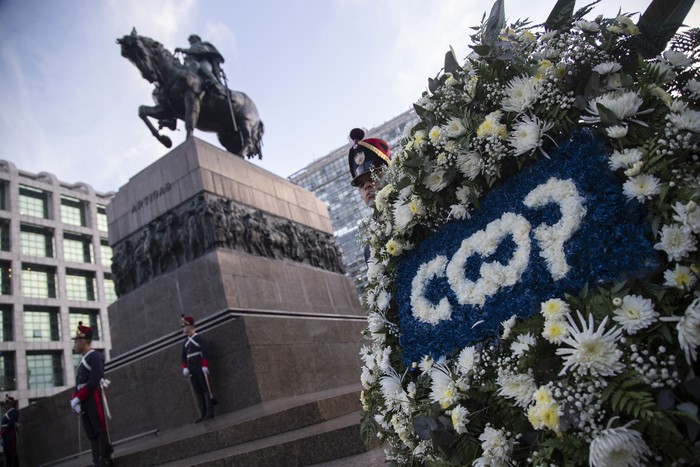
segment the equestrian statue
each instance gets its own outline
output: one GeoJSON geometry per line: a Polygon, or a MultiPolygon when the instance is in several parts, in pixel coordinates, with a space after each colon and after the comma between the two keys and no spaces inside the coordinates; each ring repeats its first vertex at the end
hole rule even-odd
{"type": "Polygon", "coordinates": [[[155,106],[139,106],[139,115],[154,136],[168,148],[172,146],[170,138],[158,132],[165,127],[175,131],[178,119],[185,121],[186,137],[190,138],[195,128],[204,131],[217,133],[218,140],[226,150],[243,158],[262,157],[262,138],[264,127],[254,103],[245,93],[228,89],[225,75],[220,66],[224,59],[214,46],[195,35],[189,37],[190,47],[186,49],[177,48],[175,52],[185,55],[184,63],[166,49],[159,42],[147,37],[138,35],[135,27],[130,34],[116,40],[121,47],[121,53],[139,69],[143,78],[156,85],[153,94],[155,106]],[[158,120],[158,130],[154,125],[148,117],[158,120]]]}

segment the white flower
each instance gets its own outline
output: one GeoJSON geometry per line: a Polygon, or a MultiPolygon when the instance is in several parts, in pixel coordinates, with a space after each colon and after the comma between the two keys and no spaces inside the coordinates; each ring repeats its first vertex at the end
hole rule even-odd
{"type": "Polygon", "coordinates": [[[522,356],[525,352],[535,345],[536,341],[535,337],[529,333],[518,335],[515,341],[511,345],[511,350],[514,356],[518,357],[522,356]]]}
{"type": "Polygon", "coordinates": [[[516,405],[523,408],[530,404],[533,395],[537,389],[536,383],[532,375],[523,373],[519,374],[514,374],[507,371],[499,371],[497,379],[497,383],[500,388],[498,392],[501,396],[515,400],[516,405]]]}
{"type": "Polygon", "coordinates": [[[635,116],[639,111],[639,109],[644,102],[637,92],[629,91],[617,92],[619,91],[612,91],[601,95],[590,101],[587,110],[592,116],[590,117],[582,116],[583,120],[590,123],[600,122],[600,118],[598,112],[597,104],[600,104],[612,112],[618,119],[623,120],[627,118],[635,116]]]}
{"type": "Polygon", "coordinates": [[[436,146],[441,142],[442,138],[442,132],[440,127],[436,125],[432,127],[428,135],[429,138],[431,143],[436,146]]]}
{"type": "Polygon", "coordinates": [[[376,299],[376,307],[377,307],[379,311],[385,311],[387,308],[390,302],[391,298],[391,294],[386,291],[387,290],[382,290],[378,295],[376,299]]]}
{"type": "Polygon", "coordinates": [[[429,189],[434,192],[438,192],[444,189],[448,184],[450,180],[446,177],[447,171],[443,169],[437,169],[428,174],[423,180],[424,185],[429,189]]]}
{"type": "Polygon", "coordinates": [[[600,29],[600,25],[596,22],[584,20],[579,20],[574,23],[574,27],[584,32],[598,32],[600,29]]]}
{"type": "Polygon", "coordinates": [[[521,113],[530,107],[538,97],[541,87],[538,81],[531,77],[515,77],[507,84],[504,90],[505,96],[501,102],[502,109],[507,112],[512,112],[521,113]]]}
{"type": "Polygon", "coordinates": [[[608,163],[612,171],[620,169],[625,169],[633,166],[636,162],[641,161],[643,155],[642,151],[637,148],[629,148],[621,151],[615,150],[610,156],[608,163]]]}
{"type": "Polygon", "coordinates": [[[368,328],[372,333],[376,333],[381,331],[384,329],[385,321],[384,317],[378,313],[370,312],[367,317],[368,324],[368,328]]]}
{"type": "Polygon", "coordinates": [[[435,325],[441,321],[450,319],[452,312],[452,308],[447,297],[443,297],[438,304],[431,303],[425,296],[425,290],[429,281],[435,278],[440,278],[445,276],[445,268],[448,261],[444,255],[438,255],[437,257],[427,262],[420,265],[412,282],[410,301],[412,309],[412,313],[419,321],[435,325]]]}
{"type": "Polygon", "coordinates": [[[593,467],[645,466],[645,459],[651,452],[642,437],[641,433],[630,429],[626,425],[618,428],[608,428],[603,430],[596,436],[592,439],[589,449],[589,464],[593,467]]]}
{"type": "Polygon", "coordinates": [[[686,89],[696,98],[700,97],[700,81],[694,80],[696,79],[691,79],[687,84],[686,89]]]}
{"type": "Polygon", "coordinates": [[[460,220],[470,217],[467,208],[462,205],[456,204],[450,206],[450,212],[448,217],[460,220]]]}
{"type": "Polygon", "coordinates": [[[652,175],[642,174],[628,179],[623,185],[623,192],[627,197],[629,199],[637,199],[640,203],[660,193],[661,188],[659,179],[652,175]]]}
{"type": "Polygon", "coordinates": [[[621,70],[621,65],[617,62],[603,62],[592,68],[592,70],[600,75],[605,75],[616,72],[621,70]]]}
{"type": "Polygon", "coordinates": [[[447,124],[444,129],[445,133],[450,137],[455,138],[466,134],[467,130],[462,120],[458,118],[453,117],[447,124]]]}
{"type": "Polygon", "coordinates": [[[517,315],[512,315],[509,319],[501,322],[501,326],[502,325],[504,329],[501,335],[501,339],[503,340],[507,340],[510,336],[511,331],[513,326],[514,326],[517,319],[517,315]]]}
{"type": "Polygon", "coordinates": [[[419,151],[426,149],[428,144],[427,139],[427,134],[425,130],[417,130],[413,135],[413,140],[411,144],[413,148],[419,151]]]}
{"type": "Polygon", "coordinates": [[[682,224],[696,234],[700,233],[700,210],[694,201],[691,201],[685,205],[677,201],[673,206],[673,209],[675,213],[673,217],[674,220],[682,224]]]}
{"type": "Polygon", "coordinates": [[[425,208],[421,200],[418,196],[413,195],[408,199],[403,199],[400,197],[393,205],[393,212],[396,228],[403,231],[407,226],[416,216],[421,217],[425,212],[425,208]]]}
{"type": "Polygon", "coordinates": [[[568,336],[569,332],[569,328],[564,321],[554,320],[545,320],[542,336],[544,338],[551,343],[558,344],[562,342],[568,336]]]}
{"type": "Polygon", "coordinates": [[[601,322],[598,329],[594,329],[594,319],[592,315],[588,315],[587,323],[581,313],[577,311],[581,327],[581,329],[570,314],[568,318],[570,335],[563,340],[563,344],[568,344],[569,348],[564,347],[556,349],[556,353],[564,358],[564,366],[558,376],[564,376],[569,369],[574,370],[583,375],[589,374],[593,376],[612,376],[624,370],[624,364],[619,360],[623,353],[616,346],[617,340],[621,337],[622,329],[614,327],[606,332],[605,327],[608,321],[607,315],[601,322]]]}
{"type": "Polygon", "coordinates": [[[638,331],[647,327],[654,323],[659,315],[654,309],[653,301],[649,300],[637,295],[627,295],[622,299],[622,303],[620,307],[614,310],[615,317],[612,319],[619,323],[628,334],[633,335],[638,331]]]}
{"type": "Polygon", "coordinates": [[[511,465],[511,457],[514,444],[513,440],[508,439],[505,433],[501,430],[497,430],[488,425],[484,428],[484,432],[479,436],[479,440],[482,441],[481,446],[483,452],[482,456],[474,461],[472,465],[475,467],[506,467],[511,465]]]}
{"type": "Polygon", "coordinates": [[[543,123],[538,117],[531,117],[526,115],[520,121],[515,124],[508,140],[510,144],[514,149],[514,155],[519,155],[540,147],[542,144],[542,138],[545,133],[553,127],[553,123],[543,123]]]}
{"type": "Polygon", "coordinates": [[[679,130],[684,130],[691,131],[695,133],[700,133],[700,111],[686,109],[679,113],[670,113],[667,117],[670,122],[679,130]]]}
{"type": "Polygon", "coordinates": [[[696,240],[688,229],[682,226],[673,224],[675,225],[664,225],[661,230],[660,241],[654,245],[654,248],[665,252],[668,256],[669,261],[678,261],[687,256],[691,252],[696,251],[696,240]]]}
{"type": "Polygon", "coordinates": [[[384,210],[387,202],[389,198],[394,191],[393,184],[387,184],[377,192],[375,196],[375,205],[378,210],[384,210]]]}
{"type": "Polygon", "coordinates": [[[393,368],[389,368],[389,373],[381,377],[380,382],[381,391],[386,403],[388,409],[393,410],[403,405],[408,405],[408,400],[407,395],[402,386],[401,378],[393,368]]]}
{"type": "Polygon", "coordinates": [[[618,139],[622,138],[626,136],[629,128],[625,125],[614,125],[605,128],[608,137],[614,139],[618,139]]]}
{"type": "Polygon", "coordinates": [[[697,283],[697,277],[694,275],[689,267],[676,264],[674,269],[669,269],[664,272],[665,285],[667,286],[684,290],[689,290],[697,283]]]}
{"type": "Polygon", "coordinates": [[[460,353],[457,362],[457,370],[460,375],[466,376],[473,371],[478,360],[478,355],[474,346],[468,346],[463,349],[460,353]]]}
{"type": "Polygon", "coordinates": [[[424,355],[421,360],[419,364],[419,369],[424,373],[429,371],[432,367],[434,362],[431,356],[427,355],[424,355]]]}
{"type": "Polygon", "coordinates": [[[507,127],[499,121],[503,115],[501,111],[494,111],[487,115],[484,120],[477,129],[476,133],[478,138],[487,138],[491,137],[504,138],[507,136],[507,127]]]}
{"type": "Polygon", "coordinates": [[[541,308],[540,312],[546,320],[563,320],[570,311],[569,305],[563,300],[557,298],[553,298],[546,301],[541,304],[541,308]]]}
{"type": "Polygon", "coordinates": [[[455,382],[446,366],[439,364],[433,367],[430,372],[432,379],[430,398],[431,401],[439,403],[443,410],[458,401],[459,396],[457,387],[455,382]]]}
{"type": "Polygon", "coordinates": [[[662,53],[662,55],[666,62],[670,64],[673,68],[682,69],[686,68],[690,66],[694,63],[694,60],[690,58],[684,53],[680,51],[668,50],[662,53]]]}
{"type": "Polygon", "coordinates": [[[696,298],[688,307],[684,315],[678,323],[676,328],[678,332],[679,343],[685,354],[689,364],[697,360],[697,349],[700,344],[700,298],[696,298]]]}
{"type": "Polygon", "coordinates": [[[459,434],[463,434],[467,433],[467,429],[466,425],[471,421],[467,418],[469,416],[469,412],[464,406],[458,405],[452,409],[451,415],[451,419],[454,430],[459,434]]]}
{"type": "Polygon", "coordinates": [[[475,179],[480,173],[483,168],[483,161],[480,155],[474,152],[469,152],[467,153],[459,153],[457,156],[457,167],[464,175],[466,177],[471,180],[475,179]]]}

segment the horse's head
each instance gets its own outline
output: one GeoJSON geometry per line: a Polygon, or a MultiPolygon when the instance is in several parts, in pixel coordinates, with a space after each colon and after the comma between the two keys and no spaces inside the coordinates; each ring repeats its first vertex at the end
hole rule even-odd
{"type": "Polygon", "coordinates": [[[126,35],[116,41],[121,47],[121,54],[135,65],[141,71],[142,77],[152,83],[159,80],[159,75],[153,59],[153,46],[158,43],[149,38],[137,34],[134,28],[130,35],[126,35]]]}

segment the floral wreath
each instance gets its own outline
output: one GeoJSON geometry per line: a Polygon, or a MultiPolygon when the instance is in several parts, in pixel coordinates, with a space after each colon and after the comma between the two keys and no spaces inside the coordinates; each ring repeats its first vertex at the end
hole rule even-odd
{"type": "Polygon", "coordinates": [[[521,21],[506,27],[502,0],[498,0],[473,37],[473,51],[461,66],[450,49],[443,68],[414,107],[421,121],[407,132],[377,194],[374,216],[362,225],[369,233],[368,285],[362,300],[368,312],[367,343],[362,349],[362,434],[368,444],[379,437],[388,460],[401,464],[474,465],[627,465],[691,463],[700,458],[698,347],[700,343],[700,255],[698,251],[700,217],[700,29],[676,32],[686,13],[665,14],[655,0],[635,26],[630,13],[611,18],[584,19],[593,5],[574,11],[574,1],[559,1],[542,29],[521,21]]]}

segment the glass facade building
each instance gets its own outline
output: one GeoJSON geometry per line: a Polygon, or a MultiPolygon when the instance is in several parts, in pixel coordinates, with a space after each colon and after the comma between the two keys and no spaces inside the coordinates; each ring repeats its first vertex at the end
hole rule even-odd
{"type": "MultiPolygon", "coordinates": [[[[364,259],[364,244],[360,236],[358,224],[371,215],[371,209],[365,206],[356,188],[350,184],[351,179],[348,161],[348,153],[350,146],[349,142],[290,176],[289,180],[313,193],[327,205],[337,244],[341,250],[346,272],[354,281],[360,292],[366,284],[366,265],[364,259]]],[[[418,119],[414,111],[410,110],[381,125],[366,132],[365,138],[379,138],[388,142],[392,149],[392,154],[400,138],[405,131],[417,123],[418,119]]]]}
{"type": "Polygon", "coordinates": [[[111,346],[107,308],[116,298],[110,267],[112,254],[108,240],[106,208],[114,193],[97,193],[86,183],[68,184],[45,172],[34,174],[19,170],[11,162],[0,160],[0,392],[9,394],[18,399],[20,408],[42,397],[52,396],[69,388],[75,380],[75,369],[80,357],[72,353],[73,339],[79,320],[97,329],[93,346],[109,357],[111,346]]]}

